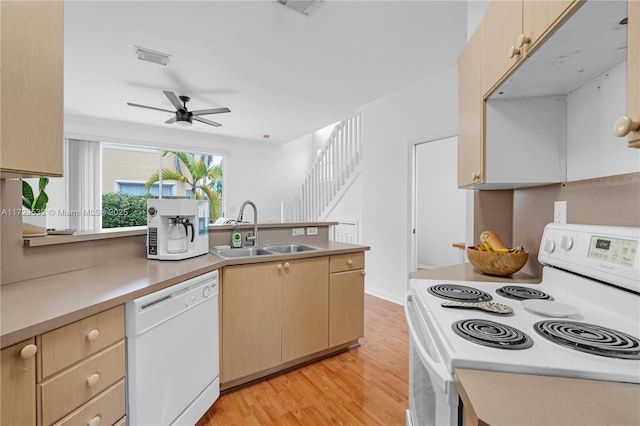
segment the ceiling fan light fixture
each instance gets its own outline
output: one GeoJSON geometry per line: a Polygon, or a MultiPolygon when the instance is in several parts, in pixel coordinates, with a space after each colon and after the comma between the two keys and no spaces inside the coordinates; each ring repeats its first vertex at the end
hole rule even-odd
{"type": "Polygon", "coordinates": [[[285,7],[308,16],[315,10],[319,7],[323,0],[274,0],[279,4],[285,7]]]}
{"type": "Polygon", "coordinates": [[[171,55],[160,52],[155,51],[145,48],[137,46],[134,46],[136,55],[139,60],[150,62],[166,66],[171,58],[171,55]]]}
{"type": "Polygon", "coordinates": [[[184,118],[177,118],[176,121],[177,124],[186,127],[188,127],[192,125],[192,121],[188,119],[184,118]]]}

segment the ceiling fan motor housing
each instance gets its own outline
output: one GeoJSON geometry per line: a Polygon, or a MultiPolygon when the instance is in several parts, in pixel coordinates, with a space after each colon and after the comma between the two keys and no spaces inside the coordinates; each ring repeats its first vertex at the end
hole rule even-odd
{"type": "Polygon", "coordinates": [[[179,122],[185,122],[192,123],[192,113],[184,109],[180,109],[176,111],[176,121],[179,122]]]}

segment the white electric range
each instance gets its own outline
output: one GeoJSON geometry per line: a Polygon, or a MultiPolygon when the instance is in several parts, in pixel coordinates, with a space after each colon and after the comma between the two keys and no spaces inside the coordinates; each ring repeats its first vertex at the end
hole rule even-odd
{"type": "Polygon", "coordinates": [[[458,425],[458,395],[453,382],[454,368],[462,368],[633,383],[640,383],[640,228],[550,224],[545,227],[538,259],[544,265],[541,284],[530,284],[411,279],[404,309],[410,332],[410,371],[408,425],[458,425]],[[444,307],[456,303],[477,303],[482,301],[500,305],[498,311],[511,313],[495,313],[477,309],[444,307]]]}

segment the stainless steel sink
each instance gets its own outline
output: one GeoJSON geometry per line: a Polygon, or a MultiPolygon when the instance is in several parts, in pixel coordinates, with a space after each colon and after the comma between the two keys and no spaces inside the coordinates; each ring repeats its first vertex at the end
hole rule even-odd
{"type": "Polygon", "coordinates": [[[288,244],[277,244],[261,247],[250,247],[221,249],[212,249],[209,251],[213,254],[226,259],[235,258],[253,257],[258,256],[282,254],[290,254],[318,250],[318,248],[302,244],[294,243],[288,244]]]}
{"type": "Polygon", "coordinates": [[[223,249],[221,250],[213,249],[210,251],[214,254],[224,258],[230,258],[249,257],[265,255],[271,255],[275,253],[268,251],[263,248],[259,247],[246,247],[244,248],[223,249]]]}
{"type": "Polygon", "coordinates": [[[304,252],[309,251],[318,250],[318,248],[301,244],[294,243],[290,244],[286,244],[270,245],[265,247],[266,250],[273,252],[282,254],[283,253],[291,253],[304,252]]]}

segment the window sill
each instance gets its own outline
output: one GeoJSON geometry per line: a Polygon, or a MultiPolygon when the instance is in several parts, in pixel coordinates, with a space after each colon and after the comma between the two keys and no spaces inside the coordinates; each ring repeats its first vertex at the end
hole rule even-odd
{"type": "Polygon", "coordinates": [[[79,231],[71,235],[50,235],[42,237],[23,238],[23,247],[36,247],[79,242],[101,240],[108,239],[141,235],[146,235],[147,231],[147,226],[138,226],[138,227],[107,229],[99,231],[79,231]]]}

